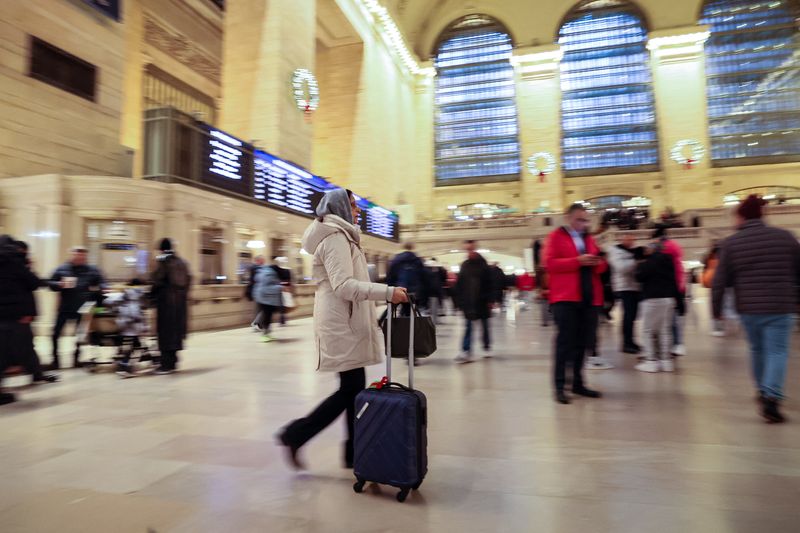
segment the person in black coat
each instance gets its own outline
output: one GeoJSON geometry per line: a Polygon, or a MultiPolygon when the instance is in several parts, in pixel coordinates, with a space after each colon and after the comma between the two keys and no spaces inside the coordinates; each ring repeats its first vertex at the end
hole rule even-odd
{"type": "MultiPolygon", "coordinates": [[[[71,259],[57,268],[51,277],[48,284],[51,290],[58,292],[60,296],[57,316],[52,335],[52,346],[53,352],[51,368],[56,370],[60,368],[58,345],[61,334],[68,322],[74,322],[76,327],[80,320],[79,311],[83,305],[102,291],[105,287],[105,282],[101,273],[96,267],[88,264],[88,250],[80,245],[71,249],[71,259]]],[[[80,345],[76,345],[73,357],[73,367],[80,367],[80,345]]]]}
{"type": "Polygon", "coordinates": [[[493,285],[491,269],[486,261],[477,251],[477,242],[470,240],[465,243],[465,248],[468,254],[468,258],[461,266],[454,291],[454,298],[457,306],[464,314],[466,321],[466,327],[462,345],[462,353],[456,357],[456,362],[461,363],[469,362],[473,359],[471,346],[473,324],[474,320],[480,320],[483,328],[483,345],[485,352],[485,357],[491,357],[491,341],[488,322],[491,311],[491,301],[493,285]]]}
{"type": "Polygon", "coordinates": [[[184,349],[183,342],[187,335],[188,317],[188,294],[191,283],[191,277],[187,263],[176,255],[172,248],[171,240],[166,238],[160,242],[159,248],[162,253],[157,259],[157,266],[152,276],[152,287],[148,297],[155,303],[157,314],[157,331],[159,350],[161,355],[160,364],[156,374],[168,374],[173,372],[177,369],[178,357],[177,352],[184,349]]]}
{"type": "MultiPolygon", "coordinates": [[[[29,305],[28,294],[39,286],[39,280],[28,268],[22,255],[19,251],[13,238],[3,234],[0,238],[0,381],[7,368],[12,362],[19,347],[19,342],[22,325],[26,320],[29,305]]],[[[0,392],[0,405],[13,402],[15,398],[13,394],[0,392]]]]}
{"type": "Polygon", "coordinates": [[[492,285],[491,303],[502,305],[504,301],[504,297],[506,285],[506,278],[505,274],[496,261],[490,266],[492,285]]]}
{"type": "Polygon", "coordinates": [[[46,374],[43,370],[40,360],[35,348],[32,324],[38,314],[35,293],[35,289],[48,286],[47,282],[39,278],[32,270],[32,263],[28,255],[29,248],[26,242],[16,241],[14,245],[32,276],[29,280],[28,290],[25,296],[22,312],[23,316],[19,326],[18,335],[18,342],[15,348],[16,361],[23,366],[26,372],[31,375],[34,383],[50,383],[58,381],[59,377],[55,374],[46,374]]]}

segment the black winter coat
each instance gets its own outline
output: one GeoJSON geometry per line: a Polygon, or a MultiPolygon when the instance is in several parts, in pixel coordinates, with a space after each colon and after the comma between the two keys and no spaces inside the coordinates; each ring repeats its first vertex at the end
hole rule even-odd
{"type": "Polygon", "coordinates": [[[636,280],[642,284],[642,299],[677,298],[678,294],[678,290],[673,261],[671,256],[659,250],[656,250],[637,265],[636,274],[636,280]]]}
{"type": "Polygon", "coordinates": [[[497,266],[490,266],[491,277],[492,281],[492,286],[491,301],[497,303],[502,302],[503,298],[504,290],[506,286],[506,277],[502,269],[497,266]]]}
{"type": "Polygon", "coordinates": [[[157,311],[157,332],[159,348],[161,352],[182,350],[188,327],[188,295],[191,282],[191,278],[187,263],[170,252],[159,257],[157,267],[152,276],[152,288],[149,296],[155,303],[157,311]]]}
{"type": "Polygon", "coordinates": [[[472,320],[490,318],[490,305],[493,287],[491,270],[485,259],[479,253],[474,256],[462,263],[454,291],[453,297],[456,304],[462,311],[467,319],[472,320]]]}
{"type": "Polygon", "coordinates": [[[725,287],[734,287],[737,311],[741,314],[792,314],[797,312],[800,295],[800,245],[793,234],[783,229],[767,226],[760,220],[749,220],[742,225],[736,233],[723,241],[719,261],[712,284],[712,299],[714,316],[721,316],[725,287]]]}
{"type": "Polygon", "coordinates": [[[12,239],[3,235],[0,239],[0,321],[17,321],[23,317],[30,316],[30,298],[34,290],[38,288],[40,284],[38,277],[29,270],[23,254],[18,251],[12,239]]]}

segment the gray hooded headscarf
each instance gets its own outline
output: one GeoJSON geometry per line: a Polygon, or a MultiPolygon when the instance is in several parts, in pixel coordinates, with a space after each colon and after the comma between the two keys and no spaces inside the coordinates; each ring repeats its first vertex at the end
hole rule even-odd
{"type": "Polygon", "coordinates": [[[341,218],[350,224],[354,224],[349,197],[347,190],[341,188],[337,188],[326,192],[319,204],[316,210],[316,215],[321,218],[327,215],[335,215],[341,218]]]}

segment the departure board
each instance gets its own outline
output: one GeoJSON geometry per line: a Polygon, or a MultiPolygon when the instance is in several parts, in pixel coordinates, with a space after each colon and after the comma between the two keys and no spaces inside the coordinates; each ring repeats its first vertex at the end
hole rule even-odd
{"type": "Polygon", "coordinates": [[[314,216],[316,208],[325,192],[335,187],[328,182],[312,174],[297,166],[262,151],[256,151],[254,161],[254,177],[253,198],[307,216],[314,216]]]}
{"type": "Polygon", "coordinates": [[[252,147],[246,143],[221,131],[207,126],[208,136],[205,142],[205,148],[202,161],[203,181],[207,184],[241,194],[248,194],[250,190],[250,178],[252,174],[252,147]]]}
{"type": "Polygon", "coordinates": [[[364,233],[370,235],[393,240],[399,239],[399,219],[397,215],[391,211],[375,204],[355,194],[357,205],[362,209],[358,223],[364,233]]]}

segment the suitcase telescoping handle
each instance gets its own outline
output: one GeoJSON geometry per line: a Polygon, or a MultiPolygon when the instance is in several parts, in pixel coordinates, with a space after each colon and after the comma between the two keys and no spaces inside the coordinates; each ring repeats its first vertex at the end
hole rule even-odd
{"type": "MultiPolygon", "coordinates": [[[[408,375],[408,388],[414,390],[414,344],[415,322],[415,316],[418,311],[413,296],[409,295],[410,314],[409,334],[408,375]]],[[[392,339],[392,322],[398,305],[389,303],[389,308],[387,314],[387,337],[386,341],[387,351],[387,365],[386,376],[391,384],[392,378],[391,370],[393,350],[392,339]]]]}

